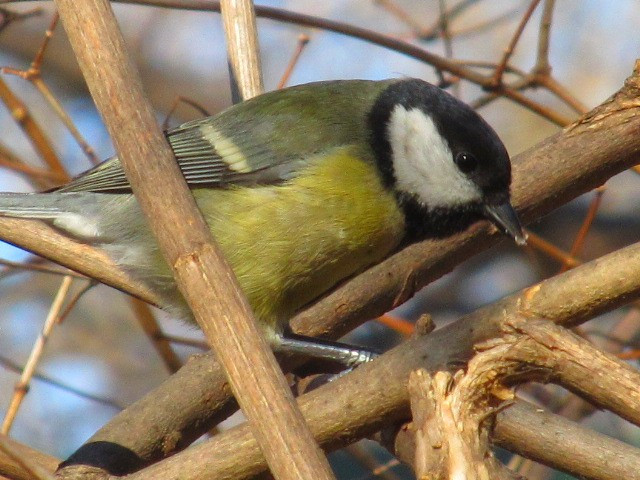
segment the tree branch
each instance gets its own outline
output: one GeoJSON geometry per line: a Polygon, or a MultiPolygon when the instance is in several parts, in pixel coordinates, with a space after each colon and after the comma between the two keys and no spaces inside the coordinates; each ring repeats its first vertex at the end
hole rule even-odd
{"type": "MultiPolygon", "coordinates": [[[[434,371],[458,366],[473,356],[477,344],[503,335],[515,318],[523,322],[528,318],[542,318],[563,326],[573,325],[620,306],[640,295],[640,244],[634,244],[535,285],[464,317],[459,320],[428,335],[410,340],[388,352],[375,361],[360,367],[353,372],[299,398],[300,407],[318,441],[327,448],[336,448],[368,435],[407,416],[408,396],[406,385],[410,372],[418,368],[434,371]]],[[[200,478],[206,475],[218,479],[247,478],[260,472],[266,467],[248,427],[239,426],[139,472],[128,476],[128,480],[140,480],[153,478],[176,479],[200,478]]],[[[611,395],[608,389],[593,384],[590,389],[596,389],[599,404],[638,422],[638,404],[634,395],[622,399],[618,391],[611,395]]],[[[617,361],[624,375],[608,378],[609,388],[617,380],[622,385],[640,385],[640,373],[617,361]]],[[[589,376],[575,388],[567,381],[567,387],[588,392],[587,384],[594,383],[589,376]]],[[[524,443],[527,437],[526,429],[522,434],[524,443]]]]}
{"type": "Polygon", "coordinates": [[[249,421],[274,474],[279,478],[332,478],[331,468],[307,427],[275,359],[266,342],[261,336],[256,322],[231,269],[224,259],[196,205],[143,91],[140,78],[128,55],[112,9],[107,0],[56,0],[56,5],[89,88],[113,140],[130,184],[156,238],[167,263],[171,266],[177,285],[225,369],[235,395],[249,421]],[[180,231],[174,225],[184,225],[180,231]],[[159,192],[172,192],[161,196],[159,192]]]}

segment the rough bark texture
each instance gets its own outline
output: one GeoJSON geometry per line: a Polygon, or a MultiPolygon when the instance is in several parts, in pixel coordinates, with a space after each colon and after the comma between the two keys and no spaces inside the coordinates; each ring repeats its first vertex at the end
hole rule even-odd
{"type": "MultiPolygon", "coordinates": [[[[109,2],[105,0],[56,0],[57,7],[77,59],[91,93],[110,133],[127,177],[165,258],[171,267],[178,286],[224,369],[235,396],[245,415],[253,425],[254,433],[274,475],[279,479],[333,478],[328,462],[308,429],[272,352],[261,335],[249,305],[241,291],[233,272],[223,257],[198,209],[143,91],[139,75],[130,59],[109,2]],[[159,192],[172,192],[161,196],[159,192]]],[[[228,0],[229,9],[239,3],[252,7],[250,2],[236,2],[228,0]]]]}

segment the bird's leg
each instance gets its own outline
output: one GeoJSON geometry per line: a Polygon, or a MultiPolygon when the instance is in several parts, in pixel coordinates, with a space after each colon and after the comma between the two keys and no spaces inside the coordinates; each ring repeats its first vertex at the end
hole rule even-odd
{"type": "Polygon", "coordinates": [[[276,352],[300,354],[306,356],[336,362],[346,367],[350,370],[377,357],[379,353],[364,348],[338,342],[299,335],[288,332],[284,334],[277,335],[273,344],[273,348],[276,352]]]}

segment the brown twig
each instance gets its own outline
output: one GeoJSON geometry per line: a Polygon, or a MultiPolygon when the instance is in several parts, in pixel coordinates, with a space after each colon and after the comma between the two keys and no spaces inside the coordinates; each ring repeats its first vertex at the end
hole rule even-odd
{"type": "Polygon", "coordinates": [[[182,362],[173,349],[170,342],[166,339],[159,325],[148,304],[136,298],[131,298],[130,301],[131,306],[134,311],[139,324],[147,336],[170,373],[177,372],[182,365],[182,362]]]}
{"type": "Polygon", "coordinates": [[[504,51],[502,58],[495,71],[492,80],[494,86],[497,87],[503,84],[503,74],[507,64],[524,30],[524,29],[531,17],[531,16],[541,0],[532,0],[521,20],[510,42],[504,51]]]}
{"type": "MultiPolygon", "coordinates": [[[[70,276],[81,279],[88,279],[85,275],[80,274],[65,268],[60,267],[56,265],[51,266],[49,265],[42,265],[31,261],[27,262],[15,262],[0,258],[0,264],[14,271],[31,271],[56,275],[66,276],[70,276]]],[[[0,274],[0,278],[5,278],[8,274],[4,269],[0,274]]]]}
{"type": "Polygon", "coordinates": [[[12,91],[2,79],[0,79],[0,100],[4,103],[19,126],[24,132],[40,156],[50,169],[58,175],[62,176],[67,175],[65,171],[48,139],[33,118],[30,112],[26,106],[12,91]]]}
{"type": "MultiPolygon", "coordinates": [[[[53,17],[46,31],[43,41],[30,66],[27,70],[22,70],[6,67],[1,68],[0,72],[18,76],[32,83],[51,107],[84,152],[92,164],[96,165],[100,162],[93,149],[83,137],[69,116],[43,79],[41,73],[41,67],[47,47],[57,25],[58,19],[58,14],[54,13],[53,17]]],[[[69,177],[65,174],[65,180],[69,180],[69,177]]]]}
{"type": "Polygon", "coordinates": [[[13,153],[3,146],[0,146],[0,166],[22,174],[38,188],[44,189],[62,183],[66,180],[66,176],[48,169],[33,166],[26,163],[13,154],[13,153]]]}
{"type": "MultiPolygon", "coordinates": [[[[570,258],[574,258],[580,255],[587,235],[590,229],[601,204],[603,194],[605,190],[603,186],[594,191],[594,195],[586,215],[575,238],[570,250],[569,255],[570,258]]],[[[564,260],[560,271],[564,271],[572,267],[566,262],[564,260]]]]}
{"type": "Polygon", "coordinates": [[[406,337],[411,336],[414,332],[414,324],[404,319],[387,314],[385,314],[375,319],[380,323],[384,325],[394,331],[406,337]]]}
{"type": "MultiPolygon", "coordinates": [[[[101,397],[63,383],[42,374],[34,373],[32,377],[67,392],[77,396],[103,405],[119,411],[124,409],[125,406],[112,399],[101,397]]],[[[22,373],[26,367],[17,364],[10,359],[0,356],[0,364],[6,369],[18,373],[22,373]]]]}
{"type": "Polygon", "coordinates": [[[527,231],[528,239],[528,246],[532,247],[544,253],[550,257],[572,268],[581,264],[582,262],[569,254],[550,242],[530,231],[527,231]]]}
{"type": "Polygon", "coordinates": [[[407,11],[392,0],[374,0],[374,3],[378,5],[394,16],[409,27],[415,37],[423,39],[427,37],[435,38],[437,30],[442,26],[439,22],[430,33],[428,32],[426,27],[417,22],[414,16],[410,15],[407,11]]]}
{"type": "Polygon", "coordinates": [[[67,294],[73,280],[72,276],[65,276],[55,297],[43,326],[42,331],[34,345],[20,377],[14,388],[14,393],[4,418],[0,432],[6,435],[9,431],[25,396],[28,392],[30,380],[35,372],[35,369],[43,353],[45,345],[54,327],[58,321],[64,300],[67,294]]]}
{"type": "Polygon", "coordinates": [[[610,480],[614,478],[627,478],[639,469],[640,459],[638,449],[618,440],[581,426],[567,419],[521,401],[499,413],[493,435],[493,442],[500,446],[508,446],[511,451],[524,454],[534,461],[543,462],[552,467],[573,475],[594,480],[610,480]],[[531,431],[532,425],[536,430],[535,435],[520,435],[524,430],[531,431]],[[558,437],[569,440],[557,442],[558,437]],[[577,443],[568,439],[581,439],[577,443]]]}
{"type": "MultiPolygon", "coordinates": [[[[382,468],[379,459],[367,450],[361,441],[345,447],[344,451],[360,465],[362,466],[365,471],[371,472],[371,477],[382,480],[401,480],[400,476],[398,475],[389,468],[382,468]]],[[[395,465],[398,465],[397,460],[395,465]]]]}
{"type": "Polygon", "coordinates": [[[537,74],[547,77],[549,77],[551,72],[551,67],[549,61],[549,55],[550,35],[552,20],[553,9],[555,4],[555,0],[545,0],[539,32],[536,63],[533,70],[537,74]]]}
{"type": "Polygon", "coordinates": [[[220,9],[223,22],[228,54],[232,88],[232,99],[234,103],[251,98],[260,94],[264,91],[257,31],[253,2],[249,0],[220,0],[220,9]]]}
{"type": "Polygon", "coordinates": [[[44,9],[37,7],[27,11],[21,12],[17,12],[5,9],[6,8],[0,8],[0,33],[10,25],[15,22],[28,19],[40,15],[44,9]]]}
{"type": "Polygon", "coordinates": [[[180,103],[184,103],[192,107],[204,117],[210,116],[210,114],[205,108],[195,101],[183,96],[178,95],[175,99],[166,115],[164,120],[162,124],[162,129],[166,131],[169,127],[169,121],[180,103]]]}
{"type": "MultiPolygon", "coordinates": [[[[359,27],[341,22],[266,6],[255,6],[256,15],[287,23],[291,23],[326,30],[360,39],[380,46],[394,50],[431,65],[435,68],[489,89],[495,88],[491,76],[487,76],[465,67],[452,60],[434,54],[420,47],[408,42],[364,28],[359,27]]],[[[190,10],[220,11],[220,2],[213,0],[120,0],[124,3],[151,5],[163,8],[174,8],[190,10]]],[[[508,86],[503,86],[497,93],[505,96],[561,126],[565,125],[568,121],[564,116],[525,97],[517,94],[508,86]]],[[[17,0],[0,0],[0,5],[4,2],[17,0]]]]}
{"type": "Polygon", "coordinates": [[[297,46],[279,82],[278,81],[277,89],[281,89],[285,87],[288,83],[292,73],[300,58],[303,51],[310,41],[310,37],[306,34],[300,34],[298,37],[297,46]]]}
{"type": "Polygon", "coordinates": [[[194,347],[205,351],[209,350],[209,345],[205,341],[196,339],[167,334],[160,332],[159,334],[159,338],[166,340],[172,343],[188,346],[194,347]]]}
{"type": "Polygon", "coordinates": [[[34,476],[30,467],[33,465],[38,465],[53,475],[60,461],[54,457],[42,453],[36,450],[21,444],[6,436],[0,435],[0,440],[4,446],[8,448],[12,453],[8,455],[0,451],[0,470],[5,476],[11,480],[34,480],[34,476]],[[24,465],[24,459],[28,459],[29,466],[24,465]]]}

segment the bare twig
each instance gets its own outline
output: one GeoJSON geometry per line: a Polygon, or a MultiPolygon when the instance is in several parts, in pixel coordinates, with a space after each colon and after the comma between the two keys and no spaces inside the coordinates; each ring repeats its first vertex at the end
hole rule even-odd
{"type": "Polygon", "coordinates": [[[171,107],[166,115],[164,120],[162,124],[162,129],[166,131],[169,127],[169,122],[173,114],[177,108],[180,103],[184,103],[192,107],[204,117],[210,116],[210,114],[205,108],[195,101],[183,96],[177,96],[174,101],[171,107]]]}
{"type": "Polygon", "coordinates": [[[35,369],[43,353],[45,345],[50,335],[53,328],[58,321],[64,300],[67,294],[73,280],[72,276],[65,276],[55,297],[43,326],[42,331],[35,343],[19,380],[14,389],[15,391],[4,418],[1,429],[1,433],[6,435],[10,430],[19,408],[28,390],[30,381],[35,371],[35,369]]]}
{"type": "Polygon", "coordinates": [[[14,118],[16,122],[23,131],[41,157],[53,172],[61,176],[67,175],[65,171],[48,139],[40,127],[35,121],[26,105],[17,97],[2,79],[0,79],[0,99],[6,106],[14,118]]]}
{"type": "Polygon", "coordinates": [[[533,70],[537,75],[550,76],[551,68],[549,61],[550,30],[551,30],[552,17],[555,0],[545,0],[539,33],[536,64],[533,70]]]}
{"type": "Polygon", "coordinates": [[[151,311],[149,305],[136,298],[131,298],[130,301],[131,306],[135,313],[138,322],[154,347],[170,373],[174,373],[182,366],[182,362],[173,349],[170,343],[165,337],[155,317],[151,311]]]}
{"type": "MultiPolygon", "coordinates": [[[[63,383],[59,381],[38,373],[34,373],[32,377],[43,382],[82,398],[99,403],[108,407],[119,411],[124,409],[125,407],[113,399],[106,398],[96,395],[87,392],[63,383]]],[[[0,357],[0,363],[3,368],[17,373],[21,373],[24,371],[25,367],[18,365],[8,358],[0,357]]]]}
{"type": "MultiPolygon", "coordinates": [[[[588,211],[572,245],[569,254],[570,259],[579,256],[590,228],[600,207],[603,195],[605,190],[603,186],[599,188],[595,189],[593,198],[590,203],[588,211]]],[[[563,260],[561,271],[564,271],[572,266],[563,260]]]]}
{"type": "Polygon", "coordinates": [[[492,81],[496,87],[503,83],[502,79],[505,68],[530,18],[536,8],[541,0],[532,0],[521,20],[509,44],[504,51],[503,56],[494,74],[492,81]]]}
{"type": "MultiPolygon", "coordinates": [[[[74,138],[91,162],[96,165],[100,162],[93,149],[83,137],[69,116],[43,79],[41,73],[41,67],[44,57],[45,52],[52,37],[58,21],[58,14],[55,13],[48,28],[45,33],[44,39],[29,68],[23,71],[7,67],[0,68],[0,72],[16,75],[29,81],[34,85],[45,99],[74,138]]],[[[65,173],[65,180],[70,179],[65,173]]]]}
{"type": "Polygon", "coordinates": [[[232,88],[232,98],[234,103],[251,98],[264,92],[258,40],[253,2],[249,0],[221,0],[220,5],[228,51],[232,88]]]}
{"type": "Polygon", "coordinates": [[[610,480],[614,478],[629,478],[640,470],[640,453],[638,449],[618,440],[581,426],[560,416],[520,401],[499,413],[493,435],[492,441],[499,446],[507,446],[513,452],[525,455],[532,460],[543,462],[552,467],[576,476],[596,480],[610,480]],[[521,436],[524,428],[531,433],[532,426],[536,431],[534,435],[521,436]],[[559,438],[567,439],[567,441],[553,441],[559,438]],[[573,443],[572,439],[581,439],[573,443]]]}
{"type": "Polygon", "coordinates": [[[297,64],[303,51],[311,39],[308,35],[304,34],[300,34],[298,38],[297,46],[295,51],[286,68],[278,84],[277,88],[279,89],[283,88],[287,85],[295,67],[297,64]]]}
{"type": "Polygon", "coordinates": [[[569,255],[569,253],[562,250],[550,242],[532,232],[527,231],[528,239],[528,246],[532,247],[544,253],[550,257],[572,268],[582,263],[581,261],[569,255]]]}
{"type": "Polygon", "coordinates": [[[37,7],[30,10],[22,12],[17,12],[9,10],[4,8],[0,8],[0,33],[14,22],[19,21],[25,20],[32,17],[39,16],[43,11],[41,7],[37,7]]]}
{"type": "Polygon", "coordinates": [[[0,264],[8,268],[0,272],[0,279],[8,276],[8,272],[5,270],[22,271],[31,271],[56,275],[66,276],[70,276],[81,279],[86,279],[86,276],[56,265],[42,265],[38,263],[34,263],[33,261],[21,262],[15,262],[0,258],[0,264]]]}

